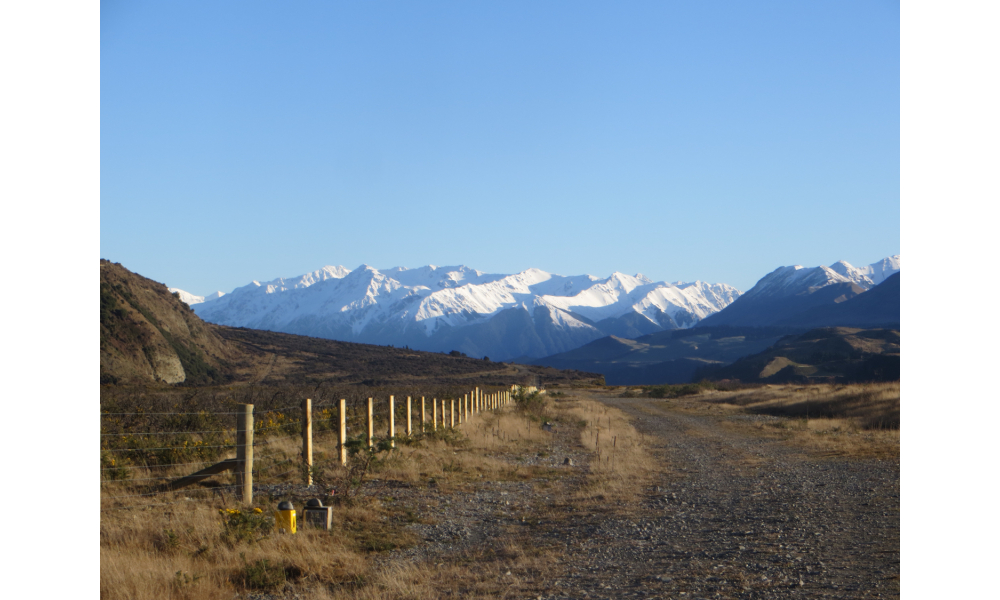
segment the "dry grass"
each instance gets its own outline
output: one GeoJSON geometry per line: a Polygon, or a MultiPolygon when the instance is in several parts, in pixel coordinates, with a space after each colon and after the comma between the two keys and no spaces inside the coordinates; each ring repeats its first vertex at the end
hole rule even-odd
{"type": "Polygon", "coordinates": [[[632,426],[627,416],[622,411],[590,399],[579,398],[557,403],[556,410],[575,422],[580,428],[580,442],[591,455],[587,480],[575,494],[578,499],[588,501],[604,501],[629,502],[635,499],[637,487],[642,487],[655,470],[654,460],[645,447],[640,436],[632,426]]]}
{"type": "Polygon", "coordinates": [[[739,412],[784,417],[779,420],[764,423],[728,422],[729,426],[773,436],[818,454],[832,456],[895,458],[899,457],[900,417],[900,386],[898,382],[850,385],[775,386],[728,392],[708,392],[682,403],[689,407],[698,405],[714,407],[728,413],[739,412]]]}
{"type": "MultiPolygon", "coordinates": [[[[433,505],[440,496],[472,490],[481,481],[529,481],[547,495],[558,493],[563,500],[534,507],[528,521],[512,527],[492,543],[439,562],[376,560],[380,553],[419,542],[407,524],[420,519],[406,507],[380,502],[381,493],[346,498],[334,507],[334,531],[301,530],[295,536],[273,533],[253,542],[225,536],[222,509],[236,507],[235,495],[196,487],[163,496],[114,500],[110,496],[145,490],[140,481],[104,483],[101,526],[101,598],[146,600],[227,598],[257,590],[322,599],[363,599],[500,598],[546,585],[554,565],[564,558],[565,549],[540,546],[535,530],[544,523],[572,517],[565,503],[580,504],[616,502],[627,506],[635,497],[635,490],[652,473],[652,461],[623,412],[586,398],[586,393],[574,393],[572,397],[529,412],[510,410],[478,413],[456,431],[443,429],[410,439],[400,436],[395,449],[374,462],[369,477],[380,482],[405,482],[422,491],[420,495],[433,505]],[[553,420],[560,431],[570,426],[591,458],[585,468],[569,470],[526,464],[550,451],[554,433],[541,426],[553,420]],[[560,478],[570,474],[583,477],[583,484],[565,495],[560,478]],[[260,587],[249,585],[252,574],[266,574],[260,587]],[[157,506],[123,508],[128,503],[157,506]]],[[[298,437],[272,438],[260,452],[260,483],[301,480],[298,437]]],[[[317,483],[326,483],[341,474],[331,433],[325,432],[315,437],[314,460],[326,470],[317,474],[317,483]]],[[[181,476],[197,469],[181,467],[148,473],[136,469],[135,479],[155,475],[181,476]]],[[[269,513],[277,499],[260,496],[256,505],[269,513]]],[[[214,478],[222,484],[233,483],[228,474],[214,478]]]]}
{"type": "Polygon", "coordinates": [[[231,543],[223,536],[223,520],[218,511],[224,503],[210,500],[182,502],[165,511],[161,509],[111,511],[101,515],[101,597],[114,599],[232,598],[234,591],[242,588],[246,566],[265,560],[281,571],[283,580],[333,583],[355,580],[369,571],[365,556],[357,551],[358,539],[350,530],[353,524],[379,518],[378,509],[339,508],[337,516],[338,529],[330,532],[303,529],[296,536],[274,534],[256,543],[231,543]]]}
{"type": "Polygon", "coordinates": [[[900,386],[899,382],[873,384],[797,386],[793,385],[773,386],[728,392],[710,392],[699,397],[703,401],[716,404],[727,404],[742,407],[749,413],[791,417],[851,419],[858,427],[869,429],[900,429],[900,386]]]}
{"type": "MultiPolygon", "coordinates": [[[[101,598],[145,599],[232,598],[234,594],[250,591],[246,574],[255,568],[269,570],[271,582],[264,589],[291,590],[318,598],[436,598],[446,595],[474,598],[498,597],[517,583],[518,573],[529,573],[544,561],[538,550],[520,544],[516,534],[505,540],[500,551],[488,551],[451,565],[383,564],[372,560],[373,553],[411,545],[418,541],[405,525],[417,517],[401,508],[389,508],[370,495],[334,506],[334,531],[301,530],[294,536],[273,533],[256,542],[235,542],[224,535],[222,509],[237,507],[234,495],[197,487],[150,497],[112,498],[150,490],[146,477],[175,477],[196,471],[201,465],[154,470],[132,469],[131,481],[102,483],[101,554],[101,598]],[[130,504],[149,506],[125,508],[130,504]]],[[[516,465],[517,457],[542,450],[553,435],[524,415],[507,412],[477,414],[457,430],[443,430],[410,440],[400,437],[396,449],[373,464],[370,478],[408,482],[419,487],[434,485],[433,495],[452,493],[478,481],[523,480],[552,475],[552,469],[516,465]]],[[[301,448],[297,436],[271,439],[259,452],[260,483],[301,481],[302,473],[296,461],[301,448]]],[[[326,476],[337,477],[336,448],[328,432],[316,437],[314,448],[315,464],[326,464],[326,476]]],[[[259,496],[257,506],[270,513],[275,500],[259,496]]],[[[212,478],[223,485],[234,483],[230,474],[212,478]]]]}

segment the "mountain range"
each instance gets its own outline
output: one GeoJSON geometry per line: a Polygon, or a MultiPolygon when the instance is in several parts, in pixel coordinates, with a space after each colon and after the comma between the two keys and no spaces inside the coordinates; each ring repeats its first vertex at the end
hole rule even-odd
{"type": "MultiPolygon", "coordinates": [[[[798,327],[899,325],[898,275],[900,271],[900,256],[896,255],[858,269],[842,260],[829,267],[823,266],[808,268],[796,265],[777,268],[761,279],[752,288],[721,311],[706,318],[699,323],[698,327],[727,326],[791,326],[798,327]],[[876,308],[873,303],[868,312],[880,310],[885,314],[880,317],[874,314],[852,316],[849,310],[831,310],[832,306],[847,302],[873,288],[879,287],[896,275],[895,315],[890,307],[876,308]]],[[[877,296],[891,303],[887,289],[883,289],[877,296]]]]}
{"type": "MultiPolygon", "coordinates": [[[[487,274],[464,266],[378,269],[365,265],[353,270],[334,265],[293,278],[280,278],[265,282],[254,281],[227,294],[218,293],[192,305],[196,313],[207,322],[355,342],[400,346],[433,351],[458,351],[471,356],[505,360],[521,357],[539,357],[575,348],[608,335],[635,337],[659,331],[688,328],[732,303],[741,293],[727,284],[653,282],[644,276],[615,273],[603,279],[589,275],[559,276],[534,268],[513,275],[487,274]]],[[[201,298],[170,288],[192,302],[201,298]]]]}
{"type": "MultiPolygon", "coordinates": [[[[813,333],[804,336],[803,348],[818,348],[816,340],[830,338],[830,332],[857,331],[842,328],[886,328],[877,331],[899,330],[901,286],[898,255],[863,268],[856,268],[842,261],[828,268],[782,267],[761,279],[755,287],[722,310],[689,329],[660,332],[630,339],[611,336],[594,341],[574,350],[532,360],[533,364],[598,372],[604,375],[608,385],[634,385],[690,382],[701,377],[736,378],[747,381],[758,381],[775,373],[760,375],[768,365],[785,367],[794,363],[796,371],[786,370],[781,377],[838,377],[842,380],[898,378],[898,343],[895,356],[873,358],[856,356],[818,357],[782,340],[794,339],[811,329],[813,333]],[[821,334],[816,334],[817,328],[832,328],[821,334]]],[[[854,343],[850,334],[842,344],[854,343]]]]}
{"type": "Polygon", "coordinates": [[[250,329],[231,328],[204,322],[182,301],[180,292],[172,293],[162,284],[133,273],[121,265],[102,259],[100,263],[100,375],[102,384],[131,386],[136,384],[233,385],[251,384],[302,385],[315,389],[324,386],[344,386],[391,389],[418,384],[425,390],[466,389],[471,382],[480,385],[508,385],[511,381],[537,385],[542,381],[549,383],[592,382],[600,375],[532,366],[506,364],[461,356],[360,344],[250,329]]]}
{"type": "Polygon", "coordinates": [[[707,332],[708,340],[727,340],[700,344],[701,351],[683,354],[695,338],[679,333],[690,328],[772,327],[789,333],[819,326],[898,327],[900,258],[897,254],[860,268],[841,260],[828,267],[782,266],[763,277],[745,294],[726,284],[654,282],[640,274],[632,276],[616,272],[604,279],[589,275],[559,276],[535,268],[511,275],[485,273],[463,266],[378,269],[365,265],[353,270],[333,265],[296,277],[252,282],[227,294],[219,292],[203,298],[171,287],[201,318],[211,323],[339,340],[443,352],[455,351],[471,356],[599,371],[614,379],[633,379],[642,370],[640,380],[683,379],[705,364],[728,364],[742,355],[761,351],[782,334],[707,332]],[[615,348],[635,338],[640,349],[625,357],[576,356],[574,350],[607,338],[606,346],[615,348]]]}

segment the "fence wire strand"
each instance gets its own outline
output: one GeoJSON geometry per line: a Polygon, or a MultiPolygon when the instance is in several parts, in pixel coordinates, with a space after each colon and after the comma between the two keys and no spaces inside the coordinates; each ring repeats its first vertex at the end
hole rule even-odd
{"type": "Polygon", "coordinates": [[[235,430],[214,430],[210,431],[191,431],[169,432],[143,432],[121,433],[102,433],[101,436],[126,436],[130,435],[134,436],[151,435],[165,435],[188,434],[222,433],[235,432],[235,430]]]}

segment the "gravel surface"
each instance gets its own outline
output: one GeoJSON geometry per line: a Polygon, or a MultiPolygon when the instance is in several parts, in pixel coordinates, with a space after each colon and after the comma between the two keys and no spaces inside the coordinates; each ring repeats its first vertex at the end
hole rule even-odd
{"type": "Polygon", "coordinates": [[[611,509],[592,518],[562,523],[549,532],[572,547],[572,561],[566,565],[559,592],[545,597],[677,598],[890,598],[899,596],[899,461],[844,459],[815,459],[779,442],[740,434],[719,425],[719,417],[693,415],[667,409],[665,403],[647,400],[603,399],[633,416],[633,423],[667,467],[652,490],[636,490],[646,495],[642,514],[619,517],[611,509]]]}
{"type": "MultiPolygon", "coordinates": [[[[498,598],[730,598],[753,599],[790,598],[899,598],[899,460],[817,458],[781,442],[739,432],[720,423],[723,419],[746,420],[746,416],[703,415],[671,409],[664,401],[593,396],[628,413],[654,455],[658,469],[651,485],[636,484],[636,503],[627,507],[611,505],[586,506],[572,501],[570,494],[586,477],[588,459],[573,428],[557,425],[553,442],[543,457],[529,456],[530,462],[561,469],[562,476],[544,481],[481,482],[444,494],[427,487],[376,481],[366,493],[414,509],[422,522],[410,526],[424,543],[375,557],[380,564],[406,560],[436,565],[491,548],[500,556],[507,541],[545,549],[559,557],[543,570],[508,569],[501,560],[488,564],[497,580],[498,598]]],[[[526,457],[501,456],[516,464],[525,464],[526,457]]]]}

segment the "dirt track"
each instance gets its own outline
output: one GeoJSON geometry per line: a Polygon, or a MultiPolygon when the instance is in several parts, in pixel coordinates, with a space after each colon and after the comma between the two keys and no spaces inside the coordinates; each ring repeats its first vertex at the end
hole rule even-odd
{"type": "Polygon", "coordinates": [[[899,597],[899,466],[897,461],[815,458],[779,442],[738,433],[720,424],[720,417],[685,413],[667,408],[663,401],[604,398],[599,399],[628,413],[663,465],[655,487],[635,491],[646,496],[641,510],[623,517],[612,508],[588,517],[555,523],[547,535],[566,543],[571,559],[567,561],[558,587],[543,596],[627,598],[858,598],[899,597]]]}
{"type": "MultiPolygon", "coordinates": [[[[574,428],[557,426],[548,462],[553,468],[571,456],[577,465],[544,492],[527,482],[486,482],[473,493],[456,493],[430,500],[422,490],[394,490],[403,504],[420,503],[420,513],[435,525],[413,525],[425,543],[385,559],[443,564],[492,548],[493,556],[501,556],[508,541],[545,550],[555,558],[546,569],[536,570],[493,564],[495,586],[489,597],[520,598],[892,598],[899,596],[899,466],[896,460],[819,458],[783,443],[723,426],[724,419],[755,419],[761,417],[708,415],[673,409],[665,401],[615,398],[608,394],[581,394],[626,411],[656,458],[654,481],[636,486],[637,503],[627,507],[612,505],[582,506],[571,498],[572,489],[585,478],[587,461],[574,428]],[[525,522],[524,514],[541,514],[537,522],[525,522]]],[[[465,597],[461,590],[441,590],[442,597],[465,597]]]]}

